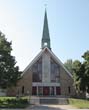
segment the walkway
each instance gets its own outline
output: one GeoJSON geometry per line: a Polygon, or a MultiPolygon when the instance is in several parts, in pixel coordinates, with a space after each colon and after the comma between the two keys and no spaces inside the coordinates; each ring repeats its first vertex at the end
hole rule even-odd
{"type": "Polygon", "coordinates": [[[44,105],[40,104],[42,105],[34,105],[26,109],[31,110],[69,110],[74,109],[72,110],[76,109],[76,108],[69,105],[46,105],[42,104],[44,105]]]}

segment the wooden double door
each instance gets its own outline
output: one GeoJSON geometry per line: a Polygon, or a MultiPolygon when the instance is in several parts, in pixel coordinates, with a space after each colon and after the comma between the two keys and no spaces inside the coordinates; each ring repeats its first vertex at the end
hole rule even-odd
{"type": "Polygon", "coordinates": [[[50,88],[48,87],[43,87],[43,95],[50,95],[50,88]]]}

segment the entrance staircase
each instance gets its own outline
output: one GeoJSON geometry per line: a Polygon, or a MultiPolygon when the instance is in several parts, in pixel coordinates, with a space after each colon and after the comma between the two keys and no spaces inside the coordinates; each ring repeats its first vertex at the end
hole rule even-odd
{"type": "Polygon", "coordinates": [[[32,95],[30,102],[32,104],[56,104],[57,105],[58,104],[63,105],[67,105],[68,103],[68,98],[66,97],[55,97],[57,96],[53,97],[36,97],[38,96],[34,97],[32,95]]]}

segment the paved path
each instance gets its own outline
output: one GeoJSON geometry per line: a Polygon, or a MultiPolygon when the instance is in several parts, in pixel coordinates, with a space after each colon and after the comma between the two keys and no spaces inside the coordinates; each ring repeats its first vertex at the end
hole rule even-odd
{"type": "Polygon", "coordinates": [[[29,110],[79,110],[74,107],[69,105],[46,105],[42,104],[44,105],[40,104],[42,105],[35,105],[31,106],[28,108],[26,109],[29,110]]]}

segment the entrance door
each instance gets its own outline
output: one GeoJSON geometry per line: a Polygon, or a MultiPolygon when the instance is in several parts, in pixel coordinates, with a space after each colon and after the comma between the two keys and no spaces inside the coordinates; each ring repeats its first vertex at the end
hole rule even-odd
{"type": "Polygon", "coordinates": [[[49,87],[43,87],[43,95],[49,95],[50,94],[50,90],[49,87]]]}
{"type": "Polygon", "coordinates": [[[35,86],[33,87],[32,88],[32,95],[37,95],[37,87],[35,86]]]}
{"type": "Polygon", "coordinates": [[[61,94],[61,90],[60,87],[56,87],[56,95],[60,95],[61,94]]]}

